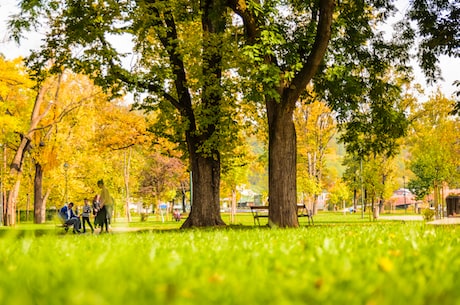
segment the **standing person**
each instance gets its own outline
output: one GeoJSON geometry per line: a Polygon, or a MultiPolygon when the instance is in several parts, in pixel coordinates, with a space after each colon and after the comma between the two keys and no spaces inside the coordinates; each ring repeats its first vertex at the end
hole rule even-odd
{"type": "Polygon", "coordinates": [[[99,210],[97,215],[98,221],[101,225],[101,233],[103,232],[104,228],[104,223],[106,228],[106,232],[108,232],[108,219],[110,218],[108,214],[112,211],[113,200],[104,184],[103,180],[102,179],[97,182],[98,187],[102,190],[99,196],[100,210],[99,210]]]}
{"type": "Polygon", "coordinates": [[[72,209],[74,205],[71,201],[67,206],[62,207],[60,211],[61,214],[64,219],[65,224],[69,226],[73,226],[73,233],[81,233],[80,230],[80,225],[81,223],[79,217],[74,213],[72,209]]]}
{"type": "Polygon", "coordinates": [[[99,200],[99,196],[97,193],[93,199],[92,205],[93,209],[94,221],[94,228],[98,228],[96,227],[101,224],[98,223],[99,218],[98,220],[97,214],[100,208],[99,200]]]}
{"type": "Polygon", "coordinates": [[[89,204],[89,201],[86,197],[84,200],[84,205],[82,211],[82,217],[83,229],[83,233],[86,233],[86,228],[85,223],[87,223],[91,229],[91,232],[94,233],[94,229],[90,221],[91,207],[89,204]]]}

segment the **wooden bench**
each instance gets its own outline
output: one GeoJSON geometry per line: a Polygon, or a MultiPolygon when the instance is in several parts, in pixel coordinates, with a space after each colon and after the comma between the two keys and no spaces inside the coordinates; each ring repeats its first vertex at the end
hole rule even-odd
{"type": "Polygon", "coordinates": [[[258,224],[260,227],[260,223],[259,218],[268,218],[269,214],[268,215],[269,209],[268,211],[269,207],[267,206],[250,206],[252,215],[254,219],[254,225],[256,225],[256,220],[258,224]]]}
{"type": "MultiPolygon", "coordinates": [[[[268,218],[269,216],[269,206],[250,206],[251,211],[254,221],[254,225],[256,225],[256,221],[259,226],[260,226],[260,218],[268,218]]],[[[308,217],[308,224],[314,224],[313,219],[313,214],[311,210],[308,210],[305,204],[298,204],[297,207],[297,217],[308,217]]]]}
{"type": "Polygon", "coordinates": [[[298,218],[301,217],[308,217],[308,224],[310,224],[314,225],[313,216],[313,211],[306,208],[305,204],[298,204],[297,207],[297,214],[298,218]]]}

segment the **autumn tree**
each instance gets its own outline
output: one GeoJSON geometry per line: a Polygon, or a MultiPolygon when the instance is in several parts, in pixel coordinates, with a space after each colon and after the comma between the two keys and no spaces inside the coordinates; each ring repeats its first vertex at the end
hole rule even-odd
{"type": "Polygon", "coordinates": [[[40,84],[35,84],[34,89],[35,96],[30,118],[26,129],[17,132],[19,136],[18,144],[14,151],[14,155],[10,163],[10,177],[12,181],[11,187],[8,192],[6,203],[6,213],[5,225],[14,225],[15,223],[16,206],[20,188],[23,163],[27,151],[31,149],[33,145],[33,139],[40,129],[40,125],[44,117],[47,116],[50,110],[53,106],[53,100],[49,99],[49,95],[59,91],[58,90],[54,91],[52,88],[53,83],[57,84],[56,88],[59,88],[61,78],[58,76],[40,84]]]}
{"type": "Polygon", "coordinates": [[[314,97],[302,99],[294,112],[294,117],[297,134],[298,170],[297,169],[298,179],[298,192],[304,196],[301,197],[313,196],[313,210],[315,214],[317,210],[317,199],[323,188],[322,176],[325,169],[326,156],[328,145],[336,132],[336,125],[332,113],[325,103],[319,101],[315,101],[314,97]]]}
{"type": "Polygon", "coordinates": [[[351,193],[346,183],[345,183],[341,180],[337,180],[330,190],[329,189],[328,203],[338,208],[342,208],[344,213],[346,213],[345,209],[348,205],[349,203],[348,202],[351,197],[351,193]]]}
{"type": "MultiPolygon", "coordinates": [[[[460,151],[459,140],[459,121],[457,116],[451,115],[455,105],[454,101],[445,97],[439,91],[426,102],[420,105],[418,109],[412,113],[412,118],[413,122],[408,145],[410,149],[410,156],[409,167],[416,177],[410,180],[408,185],[412,192],[416,195],[417,199],[423,199],[434,190],[436,198],[439,199],[439,190],[446,184],[453,186],[457,186],[460,180],[458,153],[460,151]]],[[[436,200],[436,204],[441,204],[440,200],[436,200]]]]}
{"type": "Polygon", "coordinates": [[[23,163],[23,155],[19,160],[15,167],[8,171],[7,168],[7,163],[11,163],[14,154],[18,150],[29,127],[28,124],[33,103],[34,98],[36,93],[33,89],[34,83],[28,78],[26,70],[20,58],[12,61],[7,61],[0,55],[0,126],[1,134],[0,141],[2,153],[1,170],[2,175],[0,179],[1,192],[2,214],[3,223],[7,225],[13,225],[15,222],[15,210],[16,200],[10,200],[8,195],[12,193],[7,191],[13,190],[15,186],[19,187],[17,181],[20,177],[20,168],[23,163]],[[15,174],[14,176],[8,175],[11,171],[15,174]]]}
{"type": "Polygon", "coordinates": [[[140,174],[140,185],[139,192],[147,198],[153,198],[155,207],[161,202],[172,202],[176,195],[176,191],[180,188],[181,177],[186,173],[186,168],[179,158],[165,155],[158,152],[152,152],[146,156],[147,161],[143,169],[140,174]]]}
{"type": "Polygon", "coordinates": [[[222,193],[228,196],[225,197],[230,198],[230,222],[235,223],[235,218],[237,206],[237,197],[238,187],[249,184],[249,180],[250,165],[254,163],[256,159],[256,157],[248,140],[250,138],[242,131],[238,135],[238,141],[239,145],[235,147],[233,151],[227,154],[223,154],[222,179],[222,193]]]}

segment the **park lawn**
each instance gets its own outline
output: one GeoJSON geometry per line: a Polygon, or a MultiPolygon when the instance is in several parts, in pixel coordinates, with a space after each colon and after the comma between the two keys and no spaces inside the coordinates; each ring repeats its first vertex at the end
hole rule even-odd
{"type": "Polygon", "coordinates": [[[59,230],[51,229],[45,234],[36,234],[32,225],[25,225],[28,229],[3,229],[0,239],[0,305],[108,304],[348,304],[460,304],[460,272],[459,226],[438,227],[418,222],[364,222],[358,217],[342,223],[333,221],[292,229],[275,229],[245,225],[237,225],[219,229],[181,230],[172,228],[134,232],[93,235],[62,234],[59,230]]]}

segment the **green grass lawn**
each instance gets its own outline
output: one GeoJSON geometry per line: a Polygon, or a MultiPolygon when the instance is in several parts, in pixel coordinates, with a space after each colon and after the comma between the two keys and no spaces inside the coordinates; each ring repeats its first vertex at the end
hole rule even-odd
{"type": "Polygon", "coordinates": [[[370,221],[358,215],[342,215],[334,213],[324,213],[316,217],[314,226],[303,225],[297,229],[275,229],[253,226],[252,217],[239,214],[237,224],[226,228],[195,230],[178,230],[180,223],[158,221],[154,218],[144,223],[136,222],[129,224],[118,222],[113,224],[114,234],[81,235],[65,234],[53,224],[43,225],[21,224],[14,229],[0,228],[0,305],[108,304],[312,304],[460,304],[460,266],[459,227],[451,226],[437,227],[420,222],[370,221]],[[127,226],[145,228],[138,232],[116,232],[115,229],[127,226]]]}

